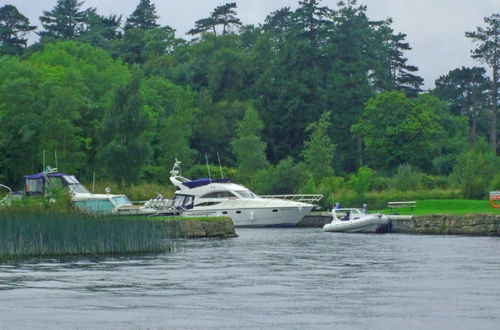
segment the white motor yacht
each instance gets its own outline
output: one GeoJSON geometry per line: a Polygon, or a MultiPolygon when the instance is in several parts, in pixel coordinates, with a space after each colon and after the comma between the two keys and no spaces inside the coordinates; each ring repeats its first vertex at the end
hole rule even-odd
{"type": "Polygon", "coordinates": [[[335,207],[332,211],[332,222],[324,225],[323,230],[327,232],[348,232],[371,233],[384,232],[388,231],[389,221],[386,215],[378,213],[370,214],[366,213],[366,209],[360,210],[356,208],[343,208],[335,207]]]}
{"type": "Polygon", "coordinates": [[[287,195],[259,196],[243,186],[232,182],[228,179],[215,179],[205,178],[194,180],[190,180],[180,175],[180,163],[177,159],[172,170],[170,180],[177,188],[171,209],[179,211],[182,216],[189,217],[230,217],[235,227],[287,227],[294,226],[306,215],[310,213],[314,206],[323,196],[319,195],[287,195]]]}

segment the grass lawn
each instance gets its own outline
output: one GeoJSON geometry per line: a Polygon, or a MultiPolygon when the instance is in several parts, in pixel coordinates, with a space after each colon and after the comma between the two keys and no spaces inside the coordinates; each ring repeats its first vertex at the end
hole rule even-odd
{"type": "Polygon", "coordinates": [[[416,202],[416,207],[412,208],[397,208],[393,210],[389,209],[378,210],[378,212],[382,212],[386,214],[417,215],[436,214],[474,214],[483,213],[500,215],[500,208],[493,208],[490,204],[488,200],[420,200],[416,202]]]}

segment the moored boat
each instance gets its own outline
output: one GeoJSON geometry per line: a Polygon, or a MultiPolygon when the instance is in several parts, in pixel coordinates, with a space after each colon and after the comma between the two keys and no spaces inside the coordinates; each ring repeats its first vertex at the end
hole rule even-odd
{"type": "Polygon", "coordinates": [[[13,193],[11,199],[33,196],[43,196],[49,194],[53,189],[64,188],[68,189],[74,206],[78,209],[93,214],[135,215],[147,215],[155,213],[155,209],[133,204],[124,194],[112,194],[108,187],[105,194],[96,194],[89,192],[85,186],[79,182],[75,176],[57,172],[57,169],[49,167],[42,172],[24,176],[24,191],[13,193]]]}
{"type": "Polygon", "coordinates": [[[261,197],[240,184],[232,183],[230,179],[216,179],[205,178],[190,180],[180,175],[180,162],[176,160],[171,172],[170,181],[176,186],[177,190],[170,209],[163,213],[176,212],[185,217],[230,217],[236,227],[288,227],[295,226],[305,215],[309,214],[314,207],[314,203],[321,199],[323,195],[281,195],[261,197]]]}
{"type": "Polygon", "coordinates": [[[390,220],[384,215],[379,213],[367,214],[365,207],[362,212],[359,208],[343,208],[335,207],[332,211],[332,219],[331,223],[324,225],[323,230],[326,232],[348,232],[371,233],[387,232],[390,225],[390,220]]]}

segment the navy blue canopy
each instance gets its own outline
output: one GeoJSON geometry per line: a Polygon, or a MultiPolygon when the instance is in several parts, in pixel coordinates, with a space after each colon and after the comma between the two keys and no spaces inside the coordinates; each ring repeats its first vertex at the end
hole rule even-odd
{"type": "MultiPolygon", "coordinates": [[[[36,173],[38,174],[29,175],[25,175],[24,178],[27,179],[39,179],[44,178],[44,173],[36,173]]],[[[66,174],[60,173],[46,173],[45,176],[49,177],[53,177],[60,178],[64,176],[66,176],[66,174]]]]}
{"type": "Polygon", "coordinates": [[[210,184],[211,183],[230,183],[231,179],[230,178],[222,179],[212,179],[212,180],[208,178],[199,178],[201,179],[197,179],[185,182],[182,184],[184,185],[191,189],[194,188],[210,184]]]}

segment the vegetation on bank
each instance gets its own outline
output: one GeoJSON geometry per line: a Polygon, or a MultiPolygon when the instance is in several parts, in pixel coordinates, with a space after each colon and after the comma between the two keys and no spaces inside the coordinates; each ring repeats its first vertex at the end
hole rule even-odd
{"type": "MultiPolygon", "coordinates": [[[[323,193],[322,207],[331,207],[336,201],[348,205],[370,204],[378,207],[390,200],[444,198],[486,199],[489,190],[500,190],[498,146],[498,75],[488,76],[488,72],[498,72],[500,48],[500,15],[493,14],[474,32],[466,32],[466,37],[477,43],[471,55],[484,67],[458,68],[437,79],[434,88],[424,92],[417,68],[407,61],[405,53],[411,49],[405,34],[393,29],[392,20],[375,21],[368,17],[366,7],[354,0],[340,1],[334,9],[323,6],[319,0],[299,0],[296,8],[285,7],[272,12],[258,25],[245,25],[237,16],[237,3],[223,4],[192,24],[191,40],[181,39],[171,27],[159,25],[155,7],[150,0],[138,0],[138,7],[123,21],[116,14],[105,17],[76,0],[58,0],[54,8],[41,12],[40,39],[27,48],[27,34],[37,29],[14,5],[0,6],[0,117],[3,133],[0,139],[0,183],[19,188],[23,175],[40,172],[45,164],[57,165],[60,171],[76,175],[91,190],[94,173],[97,180],[96,193],[111,185],[113,193],[126,193],[131,200],[147,200],[159,193],[170,197],[174,191],[167,178],[175,158],[181,159],[185,177],[208,177],[204,159],[215,165],[218,154],[225,166],[223,173],[260,194],[323,193]]],[[[211,166],[211,177],[219,176],[219,167],[211,166]]]]}
{"type": "Polygon", "coordinates": [[[160,221],[168,221],[220,222],[228,219],[224,217],[199,217],[195,218],[171,217],[121,216],[104,216],[90,215],[71,208],[67,203],[64,194],[59,195],[53,194],[51,196],[27,198],[13,203],[9,206],[0,206],[0,260],[29,256],[76,255],[85,255],[162,252],[171,250],[173,242],[167,239],[181,238],[191,233],[182,233],[179,228],[168,226],[158,226],[160,221]]]}
{"type": "Polygon", "coordinates": [[[161,227],[155,226],[155,221],[132,219],[111,216],[105,217],[98,217],[80,213],[58,212],[30,212],[17,209],[0,210],[0,259],[9,259],[24,256],[79,255],[115,254],[149,252],[162,252],[171,250],[172,243],[164,238],[175,237],[175,233],[168,232],[168,227],[161,227]]]}
{"type": "Polygon", "coordinates": [[[416,201],[416,207],[412,208],[406,207],[397,208],[392,210],[387,208],[387,206],[378,210],[378,212],[382,212],[386,214],[417,215],[425,215],[448,214],[454,215],[475,214],[493,214],[500,215],[500,209],[496,209],[491,206],[488,201],[482,200],[475,200],[447,199],[445,200],[420,200],[416,201]]]}

